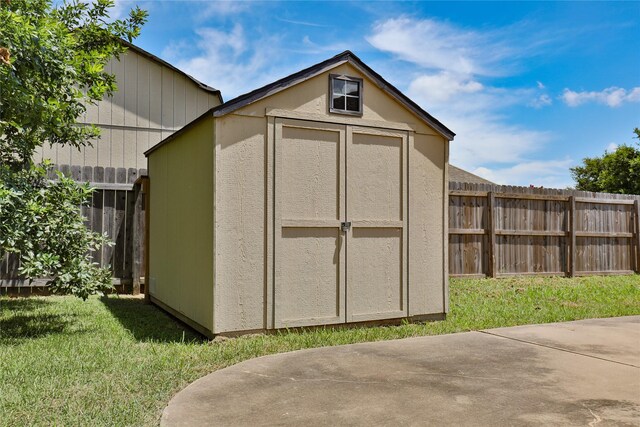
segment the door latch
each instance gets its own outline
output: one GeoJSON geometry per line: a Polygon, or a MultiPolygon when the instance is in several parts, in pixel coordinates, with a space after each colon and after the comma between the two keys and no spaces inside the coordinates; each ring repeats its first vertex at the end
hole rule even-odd
{"type": "Polygon", "coordinates": [[[351,222],[341,222],[341,229],[343,232],[347,232],[351,227],[351,222]]]}

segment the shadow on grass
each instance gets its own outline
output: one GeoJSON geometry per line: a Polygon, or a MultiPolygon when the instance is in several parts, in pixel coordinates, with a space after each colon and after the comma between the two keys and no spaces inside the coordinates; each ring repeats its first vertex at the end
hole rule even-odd
{"type": "Polygon", "coordinates": [[[201,342],[206,339],[186,325],[174,319],[157,307],[150,304],[145,304],[143,298],[120,297],[116,295],[102,296],[101,301],[123,327],[129,331],[137,341],[176,342],[201,342]]]}
{"type": "Polygon", "coordinates": [[[3,298],[0,302],[0,312],[6,311],[30,311],[36,309],[44,308],[51,305],[51,302],[45,299],[41,298],[31,298],[19,297],[17,298],[3,298]]]}
{"type": "Polygon", "coordinates": [[[47,309],[52,303],[43,299],[21,298],[14,299],[3,299],[0,303],[0,342],[5,341],[17,341],[38,338],[53,334],[57,334],[68,333],[68,326],[73,322],[76,315],[67,313],[55,313],[47,312],[47,309]]]}

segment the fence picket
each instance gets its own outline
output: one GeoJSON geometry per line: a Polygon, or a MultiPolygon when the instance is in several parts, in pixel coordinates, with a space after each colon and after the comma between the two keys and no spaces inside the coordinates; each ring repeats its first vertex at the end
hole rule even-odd
{"type": "Polygon", "coordinates": [[[640,213],[635,213],[640,196],[584,192],[578,191],[450,182],[449,190],[449,275],[475,277],[482,275],[493,277],[512,275],[558,274],[577,275],[591,274],[630,273],[640,268],[640,239],[636,230],[640,228],[636,223],[640,213]],[[483,253],[488,262],[475,263],[476,253],[483,253]],[[480,223],[477,218],[485,218],[480,223]]]}

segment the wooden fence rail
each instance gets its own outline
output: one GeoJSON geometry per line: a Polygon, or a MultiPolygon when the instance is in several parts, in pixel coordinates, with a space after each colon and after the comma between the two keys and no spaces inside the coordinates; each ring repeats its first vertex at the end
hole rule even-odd
{"type": "MultiPolygon", "coordinates": [[[[80,182],[89,182],[95,189],[90,204],[81,208],[87,227],[95,232],[104,233],[114,242],[115,246],[105,247],[92,253],[94,262],[110,268],[113,273],[113,282],[121,291],[138,293],[144,269],[144,260],[145,204],[140,179],[146,175],[146,169],[89,167],[59,165],[57,169],[80,182]]],[[[3,254],[0,258],[0,293],[21,288],[26,291],[43,286],[47,280],[36,280],[30,283],[18,273],[19,263],[15,255],[3,254]]],[[[55,180],[56,176],[53,171],[48,178],[55,180]]]]}
{"type": "MultiPolygon", "coordinates": [[[[451,277],[498,277],[518,275],[555,275],[628,274],[640,271],[640,196],[635,196],[574,191],[451,182],[449,196],[449,272],[451,277]]],[[[90,205],[82,208],[87,227],[97,232],[106,233],[116,245],[93,253],[94,261],[113,270],[114,283],[127,292],[139,292],[145,268],[145,198],[142,184],[147,170],[59,165],[61,171],[79,181],[88,182],[96,188],[90,205]]],[[[0,258],[0,294],[11,288],[41,286],[46,281],[36,281],[30,285],[19,275],[17,257],[5,255],[0,258]]]]}
{"type": "Polygon", "coordinates": [[[640,271],[640,196],[584,192],[580,191],[544,189],[451,182],[449,196],[449,272],[452,277],[486,276],[495,277],[518,275],[565,275],[569,276],[605,274],[629,274],[640,271]]]}

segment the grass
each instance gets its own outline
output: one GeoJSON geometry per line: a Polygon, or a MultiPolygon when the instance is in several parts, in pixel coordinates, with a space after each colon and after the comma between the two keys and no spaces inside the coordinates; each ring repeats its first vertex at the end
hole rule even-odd
{"type": "Polygon", "coordinates": [[[640,314],[640,275],[614,277],[451,280],[450,313],[446,321],[395,326],[348,329],[318,329],[300,332],[283,332],[272,335],[255,335],[219,342],[207,342],[153,306],[144,305],[142,299],[122,296],[94,297],[85,302],[71,297],[53,297],[18,299],[0,298],[0,425],[14,426],[33,425],[137,425],[157,425],[163,408],[175,393],[194,380],[208,373],[253,357],[305,348],[448,333],[504,326],[640,314]]]}

